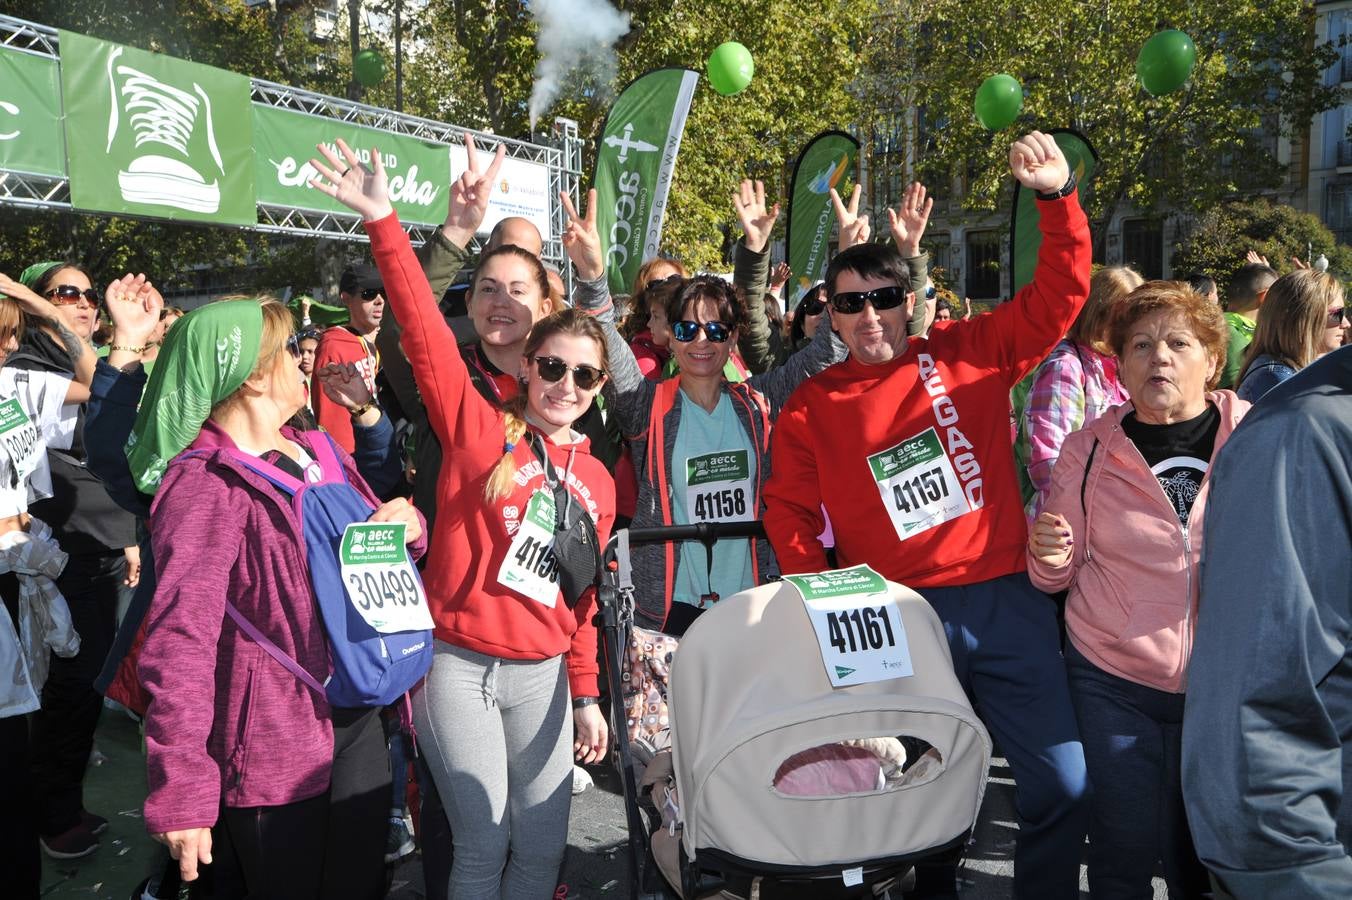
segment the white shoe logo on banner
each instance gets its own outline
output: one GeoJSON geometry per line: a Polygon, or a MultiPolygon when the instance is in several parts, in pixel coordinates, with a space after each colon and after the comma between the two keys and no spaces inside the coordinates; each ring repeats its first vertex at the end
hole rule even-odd
{"type": "Polygon", "coordinates": [[[192,160],[188,145],[198,124],[199,113],[204,113],[206,144],[222,176],[225,172],[213,129],[210,98],[195,81],[192,94],[125,65],[113,66],[124,48],[118,47],[109,53],[107,68],[112,103],[106,151],[110,151],[124,117],[134,136],[134,146],[139,154],[118,174],[121,196],[128,202],[165,205],[200,213],[215,213],[220,207],[219,181],[214,179],[210,182],[190,164],[192,160]]]}
{"type": "MultiPolygon", "coordinates": [[[[17,117],[20,113],[20,108],[16,105],[12,103],[4,101],[0,101],[0,109],[12,116],[17,117]]],[[[0,133],[0,141],[6,141],[15,139],[20,136],[21,130],[17,129],[13,131],[0,133]]]]}

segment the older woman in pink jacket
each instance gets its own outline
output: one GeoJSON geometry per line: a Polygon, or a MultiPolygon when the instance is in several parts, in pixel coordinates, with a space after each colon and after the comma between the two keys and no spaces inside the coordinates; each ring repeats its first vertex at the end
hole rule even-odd
{"type": "Polygon", "coordinates": [[[1151,876],[1161,861],[1171,897],[1197,897],[1209,889],[1206,872],[1197,858],[1187,826],[1180,783],[1181,732],[1188,660],[1198,611],[1199,564],[1210,464],[1249,406],[1229,391],[1212,391],[1224,364],[1227,330],[1220,311],[1182,282],[1150,282],[1130,292],[1115,313],[1109,335],[1130,400],[1068,437],[1053,472],[1051,490],[1030,534],[1027,554],[1030,578],[1043,591],[1067,590],[1067,669],[1094,794],[1090,832],[1089,885],[1095,900],[1152,897],[1151,876]]]}

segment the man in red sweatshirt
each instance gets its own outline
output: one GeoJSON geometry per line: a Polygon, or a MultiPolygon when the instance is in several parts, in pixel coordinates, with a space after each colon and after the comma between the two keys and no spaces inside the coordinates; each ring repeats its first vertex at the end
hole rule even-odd
{"type": "Polygon", "coordinates": [[[383,316],[386,301],[380,273],[374,266],[362,264],[350,267],[343,272],[340,281],[340,299],[349,311],[349,325],[329,327],[322,335],[315,356],[311,388],[311,397],[316,420],[347,452],[352,453],[355,447],[351,411],[327,398],[316,374],[329,364],[354,364],[373,393],[380,360],[375,341],[383,316]]]}
{"type": "MultiPolygon", "coordinates": [[[[886,577],[921,592],[943,620],[959,678],[1009,762],[1015,778],[1020,831],[1015,857],[1015,896],[1043,900],[1078,897],[1079,859],[1087,827],[1089,787],[1060,648],[1053,602],[1029,583],[1023,558],[1026,535],[1008,425],[1009,390],[1044,358],[1074,320],[1089,292],[1091,237],[1067,163],[1052,137],[1033,132],[1011,146],[1010,166],[1019,183],[1038,195],[1043,237],[1033,283],[990,314],[952,324],[907,342],[905,326],[915,301],[906,268],[894,250],[870,243],[852,247],[831,260],[826,279],[833,324],[851,351],[850,358],[805,382],[788,401],[776,425],[764,520],[783,572],[817,572],[830,567],[818,536],[824,531],[823,507],[833,527],[839,566],[867,563],[886,577]]],[[[942,868],[922,872],[921,889],[952,896],[953,871],[942,868]]]]}

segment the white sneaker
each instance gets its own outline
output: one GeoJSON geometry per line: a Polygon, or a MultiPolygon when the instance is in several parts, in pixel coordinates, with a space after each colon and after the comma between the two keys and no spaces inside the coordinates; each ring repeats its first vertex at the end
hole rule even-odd
{"type": "Polygon", "coordinates": [[[594,784],[592,776],[582,767],[574,764],[573,772],[572,795],[578,795],[583,793],[586,789],[594,784]]]}

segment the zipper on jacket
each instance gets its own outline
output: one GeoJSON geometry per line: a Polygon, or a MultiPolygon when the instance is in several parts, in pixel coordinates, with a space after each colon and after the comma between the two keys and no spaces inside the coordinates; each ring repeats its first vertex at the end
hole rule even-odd
{"type": "MultiPolygon", "coordinates": [[[[1189,525],[1185,523],[1181,526],[1185,552],[1185,562],[1186,584],[1182,640],[1180,651],[1181,656],[1179,673],[1181,693],[1186,691],[1191,642],[1192,568],[1191,541],[1189,525]]],[[[1191,510],[1189,510],[1189,521],[1191,516],[1191,510]]]]}

